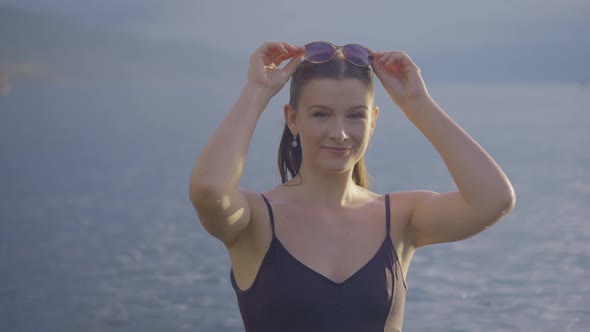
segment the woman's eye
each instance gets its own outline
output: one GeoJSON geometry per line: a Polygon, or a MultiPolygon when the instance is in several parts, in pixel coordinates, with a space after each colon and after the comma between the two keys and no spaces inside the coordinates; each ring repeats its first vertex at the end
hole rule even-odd
{"type": "Polygon", "coordinates": [[[326,117],[329,115],[325,112],[315,112],[314,115],[314,117],[326,117]]]}
{"type": "Polygon", "coordinates": [[[363,113],[354,113],[349,116],[352,118],[357,119],[361,119],[365,118],[365,114],[363,113]]]}

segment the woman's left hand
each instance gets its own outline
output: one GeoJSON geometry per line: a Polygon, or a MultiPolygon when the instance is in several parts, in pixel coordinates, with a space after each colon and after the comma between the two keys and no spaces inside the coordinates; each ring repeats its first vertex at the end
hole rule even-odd
{"type": "Polygon", "coordinates": [[[372,63],[373,70],[390,96],[399,107],[403,110],[407,103],[418,98],[428,97],[428,93],[420,72],[419,68],[405,52],[401,51],[391,51],[387,52],[379,51],[372,53],[374,59],[372,63]]]}

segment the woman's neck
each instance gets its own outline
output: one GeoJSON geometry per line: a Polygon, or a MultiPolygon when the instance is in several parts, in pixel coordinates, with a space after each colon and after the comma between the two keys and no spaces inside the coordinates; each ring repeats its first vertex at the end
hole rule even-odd
{"type": "Polygon", "coordinates": [[[360,193],[359,188],[352,178],[352,170],[341,173],[329,173],[317,171],[311,171],[302,169],[296,177],[289,181],[289,184],[293,184],[303,200],[323,205],[341,207],[350,206],[355,202],[360,193]]]}

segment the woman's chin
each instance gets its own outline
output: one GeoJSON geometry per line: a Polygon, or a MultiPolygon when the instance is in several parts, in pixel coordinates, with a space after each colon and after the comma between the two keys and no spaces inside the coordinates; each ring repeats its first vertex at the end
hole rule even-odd
{"type": "Polygon", "coordinates": [[[353,170],[354,164],[355,163],[332,162],[328,162],[321,165],[321,169],[325,172],[328,173],[339,174],[348,172],[353,170]]]}

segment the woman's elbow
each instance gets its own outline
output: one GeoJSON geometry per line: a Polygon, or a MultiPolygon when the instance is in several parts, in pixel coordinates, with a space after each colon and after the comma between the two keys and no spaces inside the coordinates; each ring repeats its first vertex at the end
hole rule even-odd
{"type": "Polygon", "coordinates": [[[496,211],[499,211],[501,216],[504,216],[510,213],[514,207],[516,203],[516,195],[513,187],[509,183],[502,193],[496,200],[496,211]]]}

